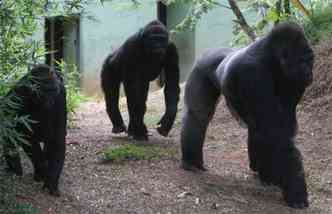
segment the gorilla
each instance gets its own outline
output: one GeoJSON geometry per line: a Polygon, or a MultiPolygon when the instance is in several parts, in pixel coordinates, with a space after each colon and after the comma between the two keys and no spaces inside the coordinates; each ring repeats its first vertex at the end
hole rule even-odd
{"type": "MultiPolygon", "coordinates": [[[[22,78],[18,82],[7,95],[10,99],[17,98],[18,106],[12,108],[18,116],[23,116],[28,115],[31,121],[30,128],[20,124],[15,127],[18,133],[22,133],[27,143],[20,143],[23,149],[31,160],[34,168],[34,180],[44,182],[44,188],[48,188],[50,195],[59,196],[58,181],[64,164],[65,154],[65,143],[67,116],[66,103],[66,94],[61,74],[46,65],[41,64],[36,66],[22,78]],[[45,144],[42,148],[40,143],[45,144]]],[[[4,142],[4,156],[8,166],[7,170],[21,176],[23,172],[17,146],[11,142],[4,142]]]]}
{"type": "Polygon", "coordinates": [[[208,124],[213,116],[219,98],[221,94],[225,97],[226,103],[232,115],[248,127],[248,153],[251,169],[257,173],[262,183],[277,185],[282,189],[284,198],[288,205],[295,208],[303,208],[308,206],[307,192],[304,171],[300,151],[295,147],[294,139],[297,128],[296,108],[307,86],[311,84],[313,77],[312,71],[314,58],[313,52],[307,41],[301,28],[296,23],[286,22],[276,26],[266,35],[248,46],[238,50],[223,48],[208,51],[198,60],[186,84],[184,101],[185,109],[181,133],[182,167],[187,170],[205,170],[203,163],[203,153],[202,149],[208,124]]]}
{"type": "Polygon", "coordinates": [[[108,56],[104,62],[101,72],[101,84],[105,99],[107,113],[113,125],[112,132],[119,133],[128,131],[128,135],[136,140],[148,140],[147,129],[144,123],[144,115],[146,111],[146,104],[149,87],[149,82],[155,79],[163,72],[165,80],[164,92],[165,98],[165,112],[158,124],[157,130],[160,135],[167,136],[174,122],[176,116],[180,90],[179,83],[179,58],[177,49],[173,42],[169,42],[169,35],[165,26],[160,22],[155,20],[149,23],[142,29],[127,39],[121,47],[108,56]],[[123,83],[126,97],[129,114],[129,123],[128,130],[123,121],[119,108],[119,91],[121,82],[123,83]]]}

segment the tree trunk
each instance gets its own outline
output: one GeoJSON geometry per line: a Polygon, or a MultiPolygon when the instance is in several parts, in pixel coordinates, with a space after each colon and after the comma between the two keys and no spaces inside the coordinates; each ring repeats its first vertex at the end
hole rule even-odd
{"type": "Polygon", "coordinates": [[[282,0],[278,0],[277,2],[276,0],[276,12],[278,16],[278,20],[274,22],[275,25],[279,23],[280,17],[281,12],[282,0]]]}
{"type": "Polygon", "coordinates": [[[285,14],[290,15],[290,1],[288,0],[284,0],[284,10],[285,14]]]}
{"type": "Polygon", "coordinates": [[[237,18],[237,20],[243,30],[249,37],[253,42],[256,38],[257,37],[254,32],[251,28],[247,23],[235,0],[228,0],[229,4],[231,8],[231,9],[237,18]]]}

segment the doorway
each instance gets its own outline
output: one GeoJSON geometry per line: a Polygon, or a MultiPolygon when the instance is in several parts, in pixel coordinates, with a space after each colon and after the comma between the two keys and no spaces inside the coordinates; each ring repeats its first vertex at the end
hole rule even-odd
{"type": "Polygon", "coordinates": [[[68,64],[77,66],[78,71],[80,66],[80,18],[78,14],[74,16],[66,17],[61,16],[46,18],[45,23],[45,33],[44,37],[45,41],[45,48],[47,52],[45,59],[45,63],[53,67],[57,65],[58,62],[64,61],[68,64]]]}

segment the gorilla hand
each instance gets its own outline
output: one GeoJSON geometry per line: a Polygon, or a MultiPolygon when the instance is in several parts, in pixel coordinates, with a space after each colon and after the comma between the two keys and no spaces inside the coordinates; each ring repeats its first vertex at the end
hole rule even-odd
{"type": "Polygon", "coordinates": [[[157,130],[159,134],[165,137],[167,137],[170,130],[171,129],[174,122],[176,116],[176,112],[174,113],[168,113],[166,112],[161,119],[157,124],[158,125],[157,130]]]}

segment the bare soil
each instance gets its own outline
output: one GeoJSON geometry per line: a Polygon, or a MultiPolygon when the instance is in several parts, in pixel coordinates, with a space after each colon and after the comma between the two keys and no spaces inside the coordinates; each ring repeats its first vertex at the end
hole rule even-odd
{"type": "MultiPolygon", "coordinates": [[[[246,130],[240,127],[230,114],[222,99],[207,134],[204,149],[204,156],[208,171],[203,173],[195,173],[182,170],[179,166],[180,160],[180,120],[179,118],[169,137],[165,138],[158,135],[154,130],[153,124],[149,124],[150,137],[149,144],[176,148],[178,152],[175,156],[158,159],[138,161],[124,161],[120,163],[103,163],[101,153],[103,149],[129,142],[126,137],[112,136],[110,123],[105,111],[104,102],[90,101],[82,105],[76,115],[73,128],[68,129],[67,144],[67,153],[64,171],[61,178],[60,187],[62,195],[59,199],[50,196],[41,190],[40,184],[32,183],[32,174],[26,174],[21,178],[15,180],[20,183],[18,200],[30,202],[44,213],[55,214],[126,213],[166,213],[194,213],[279,214],[297,213],[324,214],[332,213],[332,123],[330,91],[325,89],[331,85],[331,81],[325,81],[328,77],[332,77],[329,65],[332,61],[324,48],[318,47],[316,51],[315,81],[312,87],[308,90],[303,103],[298,108],[299,131],[297,137],[297,145],[303,155],[309,194],[310,207],[303,210],[296,210],[287,207],[278,188],[270,186],[262,186],[254,174],[249,170],[246,143],[246,130]],[[318,94],[318,87],[325,87],[318,94]],[[327,63],[326,67],[320,63],[327,63]],[[325,74],[325,78],[320,77],[325,74]]],[[[149,95],[147,119],[154,122],[162,115],[163,98],[161,90],[149,95]]],[[[122,109],[127,121],[126,108],[122,109]]]]}

